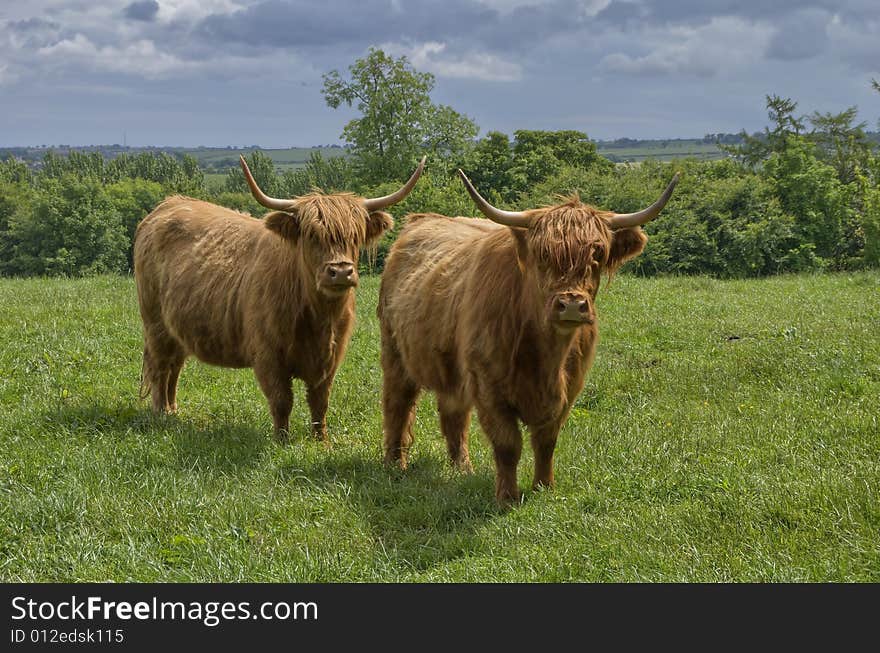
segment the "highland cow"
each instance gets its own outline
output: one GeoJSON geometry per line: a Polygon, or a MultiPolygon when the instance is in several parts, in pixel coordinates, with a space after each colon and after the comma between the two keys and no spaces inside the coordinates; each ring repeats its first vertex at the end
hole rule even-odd
{"type": "Polygon", "coordinates": [[[240,164],[255,200],[273,211],[259,219],[200,200],[178,196],[166,199],[138,225],[134,245],[134,270],[144,334],[142,395],[152,394],[152,408],[158,412],[175,412],[178,377],[189,355],[212,365],[237,368],[251,367],[268,403],[277,440],[287,440],[292,402],[291,378],[304,380],[314,436],[327,440],[326,415],[332,382],[351,336],[355,303],[353,289],[358,283],[357,263],[360,250],[377,239],[393,224],[391,216],[381,210],[402,200],[412,189],[423,171],[424,158],[403,188],[385,197],[366,199],[350,193],[323,194],[316,191],[290,200],[267,197],[256,184],[242,156],[240,164]]]}
{"type": "Polygon", "coordinates": [[[677,182],[677,175],[654,205],[631,215],[600,211],[572,197],[559,205],[520,212],[504,211],[491,206],[459,171],[470,195],[488,220],[412,214],[389,252],[381,284],[378,310],[382,337],[384,442],[385,462],[405,468],[413,437],[414,406],[422,387],[436,392],[441,428],[452,463],[463,471],[472,471],[468,450],[468,429],[473,406],[493,450],[496,469],[496,498],[502,504],[520,499],[516,473],[522,447],[520,421],[529,428],[535,461],[534,487],[554,485],[553,456],[559,432],[583,384],[594,357],[598,336],[595,301],[603,272],[610,277],[625,262],[641,253],[648,238],[639,227],[658,215],[668,201],[677,182]]]}

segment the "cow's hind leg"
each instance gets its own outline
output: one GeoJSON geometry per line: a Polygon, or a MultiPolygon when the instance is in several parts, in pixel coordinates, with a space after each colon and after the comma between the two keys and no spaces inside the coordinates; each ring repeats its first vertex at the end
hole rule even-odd
{"type": "Polygon", "coordinates": [[[152,401],[152,407],[155,413],[172,413],[176,408],[176,391],[177,379],[185,357],[185,353],[178,343],[165,334],[150,333],[145,338],[143,369],[143,386],[149,389],[152,401]],[[169,390],[172,386],[174,390],[169,399],[169,390]]]}
{"type": "Polygon", "coordinates": [[[403,469],[407,467],[409,449],[414,439],[413,430],[416,403],[420,388],[406,373],[399,353],[388,335],[383,333],[382,343],[384,455],[385,463],[391,465],[398,465],[403,469]]]}
{"type": "Polygon", "coordinates": [[[172,361],[169,370],[166,388],[166,396],[168,411],[173,413],[177,411],[177,403],[176,399],[178,386],[179,377],[186,358],[182,356],[172,361]]]}
{"type": "Polygon", "coordinates": [[[287,442],[289,435],[289,419],[293,403],[291,384],[292,376],[275,365],[271,364],[255,364],[254,369],[254,374],[267,400],[273,421],[275,439],[281,443],[287,442]]]}
{"type": "Polygon", "coordinates": [[[446,441],[448,453],[453,466],[461,472],[472,473],[472,468],[469,456],[468,441],[468,433],[470,421],[470,407],[463,407],[452,398],[438,393],[438,408],[442,433],[446,441]]]}

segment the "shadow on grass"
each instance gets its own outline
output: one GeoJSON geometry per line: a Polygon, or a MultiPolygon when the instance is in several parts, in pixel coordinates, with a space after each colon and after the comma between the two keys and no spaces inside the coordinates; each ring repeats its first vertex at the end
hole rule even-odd
{"type": "Polygon", "coordinates": [[[480,527],[504,513],[494,502],[494,470],[477,470],[475,474],[466,475],[453,471],[446,461],[433,457],[418,457],[405,472],[395,468],[386,468],[378,458],[364,458],[360,452],[335,452],[331,455],[316,461],[292,461],[280,467],[277,475],[289,486],[301,485],[325,492],[346,503],[368,523],[378,546],[393,566],[418,573],[474,553],[481,546],[480,527]]]}
{"type": "Polygon", "coordinates": [[[207,428],[174,415],[157,415],[145,407],[124,403],[109,406],[96,402],[74,405],[67,405],[45,414],[43,420],[45,427],[51,431],[62,430],[66,435],[87,438],[112,438],[120,442],[128,438],[149,439],[169,438],[175,451],[178,467],[188,469],[203,469],[230,472],[256,465],[262,452],[271,443],[268,435],[244,422],[224,420],[210,424],[207,428]]]}
{"type": "MultiPolygon", "coordinates": [[[[276,470],[277,478],[290,488],[303,487],[348,507],[367,524],[377,548],[389,567],[417,574],[470,555],[484,547],[481,529],[486,523],[505,514],[494,502],[494,468],[477,469],[471,476],[455,472],[441,456],[417,455],[407,471],[384,467],[379,456],[362,450],[324,449],[324,444],[294,434],[276,470]]],[[[266,461],[265,450],[277,447],[269,434],[233,416],[202,425],[177,416],[156,416],[147,408],[122,402],[108,405],[97,401],[74,405],[65,405],[42,416],[45,429],[62,437],[78,439],[87,445],[100,439],[156,451],[156,464],[203,473],[239,474],[266,461]]],[[[113,455],[125,455],[114,448],[113,455]]]]}

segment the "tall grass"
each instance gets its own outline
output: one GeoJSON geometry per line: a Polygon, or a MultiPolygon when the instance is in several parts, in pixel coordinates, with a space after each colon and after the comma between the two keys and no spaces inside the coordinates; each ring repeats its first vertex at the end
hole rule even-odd
{"type": "MultiPolygon", "coordinates": [[[[294,439],[285,449],[272,443],[269,413],[250,371],[213,368],[191,361],[182,373],[179,416],[155,419],[137,397],[142,342],[133,281],[129,278],[0,280],[0,580],[14,581],[880,581],[880,273],[723,281],[700,278],[639,279],[620,275],[598,298],[601,338],[595,366],[558,443],[556,490],[525,493],[523,504],[505,512],[494,505],[492,456],[476,424],[471,433],[474,476],[462,476],[448,469],[432,396],[424,396],[418,411],[412,466],[405,474],[381,466],[379,333],[375,313],[379,279],[367,277],[358,291],[358,326],[330,400],[331,448],[309,439],[302,385],[295,381],[294,439]]],[[[523,488],[531,481],[531,457],[527,446],[519,474],[523,488]]]]}

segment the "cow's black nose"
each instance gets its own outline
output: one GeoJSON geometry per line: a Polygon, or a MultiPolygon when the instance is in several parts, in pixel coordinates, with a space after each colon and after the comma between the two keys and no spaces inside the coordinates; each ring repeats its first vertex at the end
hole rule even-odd
{"type": "Polygon", "coordinates": [[[350,263],[336,263],[327,265],[327,274],[332,279],[345,280],[350,278],[354,272],[354,266],[350,263]]]}
{"type": "Polygon", "coordinates": [[[570,295],[563,295],[556,298],[554,305],[556,317],[559,321],[589,323],[593,320],[588,299],[582,296],[570,295]]]}

